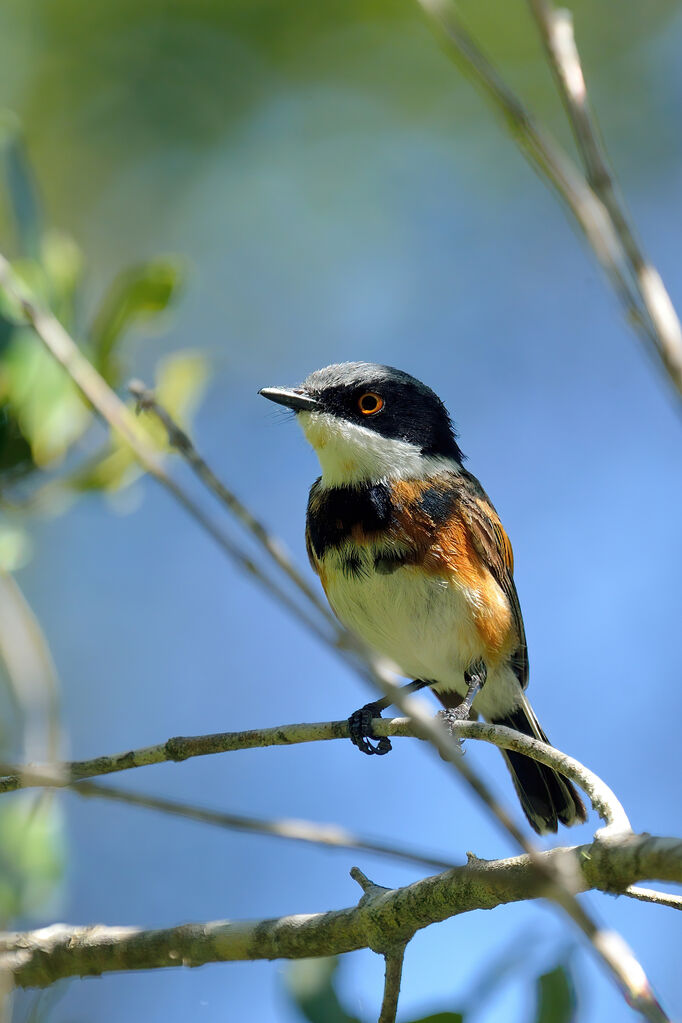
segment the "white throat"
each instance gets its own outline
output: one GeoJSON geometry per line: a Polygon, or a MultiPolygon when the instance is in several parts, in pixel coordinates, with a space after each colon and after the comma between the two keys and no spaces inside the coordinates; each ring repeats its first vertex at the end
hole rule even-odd
{"type": "Polygon", "coordinates": [[[297,418],[309,442],[317,454],[322,471],[322,487],[329,488],[383,480],[418,479],[445,472],[460,472],[460,466],[454,459],[444,456],[425,456],[417,446],[409,442],[385,437],[364,426],[352,423],[327,413],[317,412],[299,412],[297,418]]]}

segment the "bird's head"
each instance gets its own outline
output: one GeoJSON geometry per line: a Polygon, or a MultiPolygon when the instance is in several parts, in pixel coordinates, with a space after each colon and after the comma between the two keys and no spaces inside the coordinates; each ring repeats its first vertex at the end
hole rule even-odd
{"type": "Polygon", "coordinates": [[[323,486],[350,486],[382,479],[424,478],[437,472],[452,471],[461,466],[462,456],[448,412],[441,400],[432,390],[415,378],[395,368],[372,363],[355,362],[334,365],[315,371],[296,388],[268,387],[258,392],[266,398],[293,410],[321,464],[323,486]]]}

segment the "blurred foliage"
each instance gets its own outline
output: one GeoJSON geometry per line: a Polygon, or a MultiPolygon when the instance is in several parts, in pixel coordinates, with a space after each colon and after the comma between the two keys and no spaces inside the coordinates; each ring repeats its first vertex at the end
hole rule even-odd
{"type": "Polygon", "coordinates": [[[574,985],[572,977],[567,965],[560,963],[553,969],[539,976],[537,980],[537,1005],[535,1019],[535,1023],[575,1023],[577,1009],[574,985]]]}
{"type": "MultiPolygon", "coordinates": [[[[0,53],[6,94],[29,126],[32,147],[40,166],[50,167],[49,198],[60,210],[68,210],[69,223],[86,223],[88,207],[116,183],[131,165],[146,166],[165,146],[177,146],[175,167],[164,166],[162,190],[174,174],[186,185],[189,154],[220,143],[270,98],[294,87],[343,88],[386,106],[391,116],[427,123],[435,117],[448,119],[456,145],[456,125],[480,116],[480,108],[462,101],[469,89],[435,47],[426,18],[413,0],[329,0],[322,4],[268,0],[255,4],[237,0],[120,0],[116,4],[71,0],[49,5],[42,0],[5,0],[0,7],[0,36],[13,41],[0,53]]],[[[459,8],[480,41],[535,108],[559,112],[539,46],[524,0],[460,0],[459,8]]],[[[577,0],[572,5],[587,72],[601,78],[611,62],[660,31],[680,7],[679,0],[605,0],[598,4],[577,0]]],[[[622,95],[623,81],[606,73],[603,88],[622,95]]]]}
{"type": "Polygon", "coordinates": [[[343,1007],[336,990],[335,980],[339,962],[336,956],[316,959],[305,959],[292,962],[286,974],[287,993],[303,1018],[310,1023],[361,1023],[358,1018],[347,1013],[343,1007]]]}
{"type": "Polygon", "coordinates": [[[22,918],[43,914],[57,895],[64,872],[65,860],[65,848],[62,817],[58,804],[53,795],[22,793],[0,805],[0,920],[5,927],[8,921],[18,917],[22,918]]]}
{"type": "MultiPolygon", "coordinates": [[[[333,957],[295,961],[291,963],[286,976],[287,993],[293,1005],[307,1023],[362,1023],[359,1019],[346,1011],[337,991],[339,959],[333,957]]],[[[532,1023],[576,1023],[576,1003],[574,983],[569,966],[562,960],[552,969],[535,978],[536,1002],[532,1023]]],[[[512,958],[508,949],[496,955],[476,983],[462,1011],[445,1010],[410,1020],[410,1023],[472,1023],[488,998],[495,993],[502,983],[510,978],[512,958]]],[[[517,954],[514,960],[517,976],[526,976],[527,970],[528,946],[522,946],[524,955],[519,955],[519,943],[515,943],[517,954]]]]}
{"type": "MultiPolygon", "coordinates": [[[[126,369],[121,344],[130,331],[157,327],[176,299],[182,284],[182,271],[176,259],[156,259],[123,270],[110,285],[93,316],[85,324],[79,313],[79,299],[84,279],[84,258],[73,239],[47,229],[17,120],[6,114],[0,122],[0,156],[5,191],[14,226],[16,256],[12,266],[38,300],[51,308],[112,388],[121,387],[126,369]]],[[[88,453],[89,435],[96,416],[66,373],[46,350],[26,321],[22,310],[0,289],[0,494],[4,494],[10,484],[61,466],[74,450],[88,453]]],[[[128,483],[138,474],[130,451],[112,434],[103,447],[74,468],[70,464],[58,481],[73,493],[94,490],[112,491],[128,483]]],[[[155,385],[159,399],[180,421],[186,420],[202,390],[206,375],[205,363],[199,352],[180,352],[168,357],[159,365],[155,385]]],[[[15,526],[0,523],[0,567],[15,568],[25,559],[28,548],[15,526]]],[[[161,447],[166,441],[162,430],[152,424],[146,426],[161,447]]]]}
{"type": "MultiPolygon", "coordinates": [[[[97,426],[95,413],[28,324],[22,308],[0,289],[0,497],[5,514],[0,514],[0,571],[14,572],[28,560],[32,546],[24,528],[11,514],[19,507],[63,508],[65,492],[72,499],[86,491],[112,492],[130,483],[140,473],[129,450],[112,431],[109,435],[97,426]]],[[[127,370],[122,344],[131,331],[158,327],[178,296],[184,275],[176,259],[156,259],[125,269],[113,280],[91,318],[81,316],[85,258],[72,238],[47,227],[18,121],[8,113],[0,118],[0,193],[11,216],[13,231],[13,269],[40,303],[51,309],[112,387],[121,388],[127,370]]],[[[65,855],[61,816],[55,798],[23,793],[0,806],[0,922],[47,912],[62,879],[65,855]]],[[[201,353],[181,350],[163,359],[157,367],[154,384],[159,401],[181,422],[187,421],[202,391],[207,369],[201,353]]],[[[9,661],[0,672],[3,701],[16,704],[18,722],[24,709],[17,704],[32,694],[13,690],[9,661]]],[[[163,428],[150,417],[144,426],[161,450],[168,443],[163,428]]],[[[13,637],[19,645],[25,637],[13,637]]]]}
{"type": "MultiPolygon", "coordinates": [[[[0,569],[0,756],[3,761],[53,760],[59,757],[61,732],[58,682],[47,640],[36,616],[13,577],[0,569]]],[[[35,917],[54,909],[63,877],[66,845],[59,799],[55,793],[26,791],[5,796],[0,806],[0,926],[6,926],[15,918],[35,917]]],[[[4,535],[0,530],[0,554],[10,535],[9,530],[4,535]]],[[[22,541],[19,536],[15,543],[20,546],[22,541]]]]}

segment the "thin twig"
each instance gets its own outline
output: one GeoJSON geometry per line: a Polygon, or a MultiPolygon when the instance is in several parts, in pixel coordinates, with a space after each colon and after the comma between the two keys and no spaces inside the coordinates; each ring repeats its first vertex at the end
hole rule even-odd
{"type": "MultiPolygon", "coordinates": [[[[206,922],[150,931],[132,927],[81,927],[58,924],[35,931],[0,934],[0,965],[12,971],[17,987],[44,987],[66,977],[97,975],[114,971],[198,965],[218,962],[335,955],[373,946],[379,937],[387,945],[409,940],[416,930],[463,913],[546,896],[545,886],[538,884],[537,868],[526,855],[495,861],[481,861],[420,880],[403,888],[382,890],[346,909],[317,914],[301,914],[266,920],[206,922]]],[[[539,855],[551,874],[569,859],[576,864],[579,891],[594,889],[614,892],[648,878],[682,883],[682,841],[646,835],[620,835],[608,843],[598,842],[582,846],[552,849],[539,855]]]]}
{"type": "Polygon", "coordinates": [[[253,578],[300,621],[324,642],[335,646],[334,641],[318,621],[312,617],[251,558],[244,554],[235,542],[215,523],[183,488],[167,474],[160,458],[132,413],[95,369],[53,314],[36,303],[27,293],[6,259],[0,254],[0,284],[17,303],[47,349],[64,368],[86,399],[98,413],[126,442],[142,467],[169,492],[212,538],[226,555],[241,569],[253,578]]]}
{"type": "Polygon", "coordinates": [[[367,945],[375,952],[383,956],[385,964],[385,976],[382,1003],[378,1023],[395,1023],[398,1006],[405,949],[418,927],[413,926],[410,930],[403,928],[400,938],[395,941],[382,927],[377,925],[371,914],[375,906],[381,906],[384,896],[390,893],[390,889],[377,885],[366,876],[358,867],[354,866],[350,871],[350,875],[360,886],[363,892],[360,905],[367,913],[369,918],[366,925],[367,945]]]}
{"type": "Polygon", "coordinates": [[[360,850],[439,870],[448,869],[458,866],[454,862],[414,851],[391,842],[359,836],[336,824],[325,824],[293,818],[265,819],[211,810],[175,800],[144,794],[87,781],[71,785],[70,790],[80,796],[98,798],[149,809],[219,827],[345,850],[360,850]]]}
{"type": "MultiPolygon", "coordinates": [[[[354,835],[336,825],[323,825],[297,820],[270,821],[209,810],[178,802],[99,785],[81,780],[144,766],[239,750],[345,738],[349,735],[347,720],[299,725],[282,725],[274,728],[191,737],[176,737],[161,744],[107,757],[50,765],[0,765],[6,777],[0,777],[0,793],[28,787],[69,787],[78,794],[125,802],[225,827],[342,848],[359,849],[442,869],[453,866],[452,862],[406,849],[394,844],[354,835]]],[[[573,758],[539,741],[504,727],[478,722],[458,722],[453,729],[457,737],[476,739],[525,754],[561,772],[585,791],[595,809],[608,825],[598,833],[602,840],[610,833],[629,830],[629,821],[616,796],[600,778],[573,758]]],[[[372,724],[377,735],[414,737],[409,719],[376,719],[372,724]]],[[[651,900],[674,906],[677,897],[651,891],[651,900]]]]}
{"type": "Polygon", "coordinates": [[[377,682],[392,703],[410,719],[418,736],[429,741],[435,750],[460,773],[471,790],[475,792],[494,818],[528,856],[538,875],[538,883],[542,884],[545,896],[561,908],[585,935],[597,956],[615,981],[628,1003],[651,1023],[665,1023],[668,1019],[655,996],[644,970],[623,938],[615,932],[605,930],[575,897],[577,880],[575,873],[565,863],[560,867],[554,862],[544,860],[535,844],[531,842],[496,798],[485,782],[464,762],[458,744],[439,718],[434,719],[429,713],[423,700],[408,695],[384,673],[376,672],[377,682]]]}
{"type": "Polygon", "coordinates": [[[651,903],[678,910],[682,910],[682,896],[671,894],[648,888],[632,885],[624,890],[623,895],[641,901],[651,903]]]}
{"type": "Polygon", "coordinates": [[[385,973],[383,998],[378,1023],[395,1023],[397,1013],[406,944],[400,944],[397,948],[385,954],[385,973]]]}
{"type": "Polygon", "coordinates": [[[154,391],[146,387],[141,381],[133,380],[128,385],[129,391],[138,403],[138,409],[154,414],[166,430],[170,446],[178,451],[191,467],[196,475],[203,483],[252,535],[264,550],[336,632],[340,640],[346,641],[350,637],[297,568],[283,543],[266,528],[251,512],[229,487],[221,481],[197,450],[189,435],[177,424],[170,414],[157,400],[154,391]]]}
{"type": "Polygon", "coordinates": [[[678,390],[682,393],[682,328],[671,300],[656,269],[646,258],[637,239],[622,197],[618,193],[602,137],[591,106],[574,34],[571,11],[555,8],[551,0],[528,0],[539,30],[591,187],[604,203],[628,260],[634,283],[653,328],[659,355],[678,390]]]}
{"type": "MultiPolygon", "coordinates": [[[[335,824],[324,824],[298,819],[268,820],[201,808],[194,805],[81,780],[66,781],[67,776],[93,777],[79,772],[110,766],[117,770],[123,770],[121,756],[61,765],[50,765],[52,775],[43,775],[40,765],[29,766],[26,776],[15,766],[15,777],[22,777],[28,786],[68,787],[79,796],[101,798],[150,809],[216,826],[342,849],[356,849],[438,869],[447,869],[456,866],[453,862],[388,842],[357,835],[335,824]]],[[[600,778],[572,758],[545,744],[504,727],[477,722],[462,722],[455,726],[462,731],[474,729],[478,734],[466,736],[489,742],[499,747],[525,753],[554,768],[559,768],[588,794],[593,806],[609,826],[598,833],[602,841],[608,834],[629,830],[629,824],[616,797],[600,778]]],[[[261,748],[275,743],[290,745],[298,742],[347,737],[338,733],[347,731],[347,722],[332,722],[304,726],[286,725],[274,729],[198,737],[170,741],[191,744],[191,756],[206,755],[206,746],[213,753],[255,747],[256,741],[261,748]],[[216,748],[218,739],[224,739],[224,749],[216,748]]],[[[680,909],[682,898],[653,890],[633,887],[622,893],[634,898],[680,909]]],[[[409,723],[406,719],[377,719],[374,723],[377,734],[410,736],[409,723]]],[[[126,762],[128,768],[161,762],[149,759],[149,750],[167,751],[167,743],[134,752],[134,763],[126,762]]],[[[100,769],[99,775],[109,773],[100,769]]]]}
{"type": "MultiPolygon", "coordinates": [[[[370,678],[411,721],[418,736],[429,741],[442,758],[458,771],[500,825],[529,856],[544,880],[546,896],[562,907],[589,939],[594,949],[625,992],[628,1001],[654,1023],[666,1019],[654,997],[643,971],[624,942],[618,943],[601,930],[575,898],[571,881],[564,872],[557,872],[540,858],[538,850],[495,797],[488,787],[462,759],[456,743],[440,721],[433,720],[422,702],[406,695],[395,682],[392,672],[382,659],[337,647],[321,627],[284,593],[216,527],[199,506],[165,473],[157,456],[140,433],[134,417],[87,360],[56,318],[29,297],[4,258],[0,255],[0,282],[17,302],[47,348],[66,370],[85,396],[97,410],[124,438],[144,467],[170,490],[178,500],[211,534],[236,561],[262,581],[291,610],[317,634],[347,659],[357,656],[361,672],[370,678]]],[[[441,0],[420,0],[431,5],[441,0]]]]}
{"type": "Polygon", "coordinates": [[[627,318],[647,344],[653,346],[678,393],[682,393],[682,351],[676,340],[679,326],[673,305],[657,271],[648,264],[643,266],[638,287],[633,286],[630,259],[605,203],[584,178],[578,166],[545,128],[539,125],[525,106],[501,77],[464,25],[454,4],[446,0],[416,0],[420,5],[441,27],[450,45],[448,51],[461,69],[481,90],[502,116],[512,136],[533,167],[547,180],[570,210],[596,256],[627,313],[627,318]],[[656,321],[651,320],[650,307],[656,311],[656,321]],[[645,292],[647,296],[645,305],[641,296],[645,292]]]}
{"type": "MultiPolygon", "coordinates": [[[[171,761],[176,762],[196,757],[242,750],[349,738],[348,721],[332,721],[300,724],[286,724],[268,728],[171,738],[162,743],[107,756],[50,765],[16,765],[0,764],[0,793],[28,787],[65,787],[81,780],[171,761]]],[[[502,748],[522,753],[558,771],[581,787],[588,796],[595,810],[609,827],[600,833],[603,839],[607,833],[631,830],[627,816],[616,796],[600,778],[575,759],[547,744],[503,726],[473,721],[453,722],[452,734],[458,738],[480,740],[502,748]]],[[[392,737],[419,737],[418,732],[408,718],[378,719],[373,720],[374,734],[392,737]]]]}
{"type": "Polygon", "coordinates": [[[16,581],[10,573],[0,569],[0,660],[5,666],[10,693],[22,720],[24,755],[29,760],[37,756],[47,756],[52,763],[58,759],[61,740],[59,697],[59,686],[56,671],[47,642],[37,619],[16,581]]]}

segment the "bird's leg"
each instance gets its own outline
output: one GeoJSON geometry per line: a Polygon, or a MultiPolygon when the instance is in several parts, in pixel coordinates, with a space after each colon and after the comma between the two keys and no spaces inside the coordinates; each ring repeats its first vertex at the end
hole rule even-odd
{"type": "MultiPolygon", "coordinates": [[[[390,739],[386,736],[375,737],[372,727],[372,720],[381,716],[381,712],[391,705],[391,700],[388,696],[367,704],[352,714],[348,719],[350,738],[353,744],[362,752],[369,755],[383,755],[391,751],[392,747],[390,739]]],[[[421,680],[415,680],[401,687],[402,691],[413,693],[430,684],[421,680]]]]}
{"type": "Polygon", "coordinates": [[[440,712],[439,716],[446,726],[450,726],[455,722],[467,720],[469,716],[475,698],[482,689],[487,677],[487,669],[485,664],[481,659],[472,663],[464,674],[464,679],[467,685],[467,693],[460,703],[455,707],[440,712]]]}

